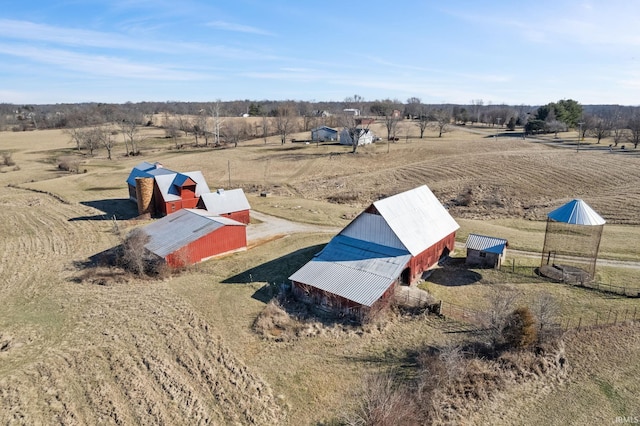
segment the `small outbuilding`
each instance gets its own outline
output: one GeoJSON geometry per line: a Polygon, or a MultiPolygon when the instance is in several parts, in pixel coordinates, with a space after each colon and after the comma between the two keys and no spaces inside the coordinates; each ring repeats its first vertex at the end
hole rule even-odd
{"type": "Polygon", "coordinates": [[[494,237],[475,234],[469,234],[466,243],[466,264],[470,266],[475,266],[499,269],[502,265],[505,258],[508,245],[508,241],[505,239],[494,237]]]}
{"type": "Polygon", "coordinates": [[[197,207],[204,209],[210,213],[220,216],[229,218],[245,224],[250,224],[250,205],[244,192],[241,188],[230,190],[219,189],[215,192],[204,193],[200,197],[200,201],[197,207]]]}
{"type": "Polygon", "coordinates": [[[158,220],[144,227],[143,231],[149,236],[149,240],[145,247],[150,252],[163,259],[170,266],[176,268],[198,263],[213,257],[238,251],[246,250],[246,227],[243,223],[227,218],[214,215],[203,210],[193,209],[182,209],[158,220]]]}
{"type": "MultiPolygon", "coordinates": [[[[358,128],[360,129],[356,129],[357,143],[359,146],[373,143],[375,137],[370,129],[358,128]]],[[[342,145],[353,145],[353,139],[350,132],[348,128],[344,128],[340,134],[340,139],[339,143],[342,145]]]]}
{"type": "Polygon", "coordinates": [[[334,129],[327,126],[321,126],[311,130],[311,140],[315,142],[318,141],[322,142],[325,141],[336,141],[338,138],[338,131],[334,129]]]}

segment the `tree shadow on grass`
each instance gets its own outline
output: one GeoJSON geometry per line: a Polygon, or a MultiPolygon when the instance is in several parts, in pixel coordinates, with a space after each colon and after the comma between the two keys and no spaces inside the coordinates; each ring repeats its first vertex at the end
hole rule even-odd
{"type": "Polygon", "coordinates": [[[96,209],[104,213],[88,216],[83,216],[69,219],[69,221],[96,220],[112,220],[114,217],[119,220],[129,220],[137,217],[138,215],[137,205],[129,199],[122,198],[124,199],[109,199],[86,201],[80,202],[82,204],[96,209]]]}

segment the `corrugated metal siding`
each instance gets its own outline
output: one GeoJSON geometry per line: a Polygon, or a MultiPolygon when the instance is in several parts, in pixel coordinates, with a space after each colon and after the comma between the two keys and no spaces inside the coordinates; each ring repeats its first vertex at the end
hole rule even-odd
{"type": "Polygon", "coordinates": [[[235,212],[246,211],[250,210],[250,205],[242,189],[235,189],[231,190],[225,190],[221,192],[212,192],[200,195],[205,207],[209,212],[220,215],[227,214],[235,212]]]}
{"type": "Polygon", "coordinates": [[[475,234],[469,234],[466,243],[466,248],[481,251],[499,254],[505,250],[507,244],[507,240],[505,239],[475,234]]]}
{"type": "Polygon", "coordinates": [[[170,254],[227,225],[232,227],[231,223],[235,223],[237,227],[241,228],[242,232],[245,232],[245,226],[235,221],[223,220],[216,217],[209,217],[183,209],[146,226],[143,230],[150,236],[150,241],[145,247],[155,254],[163,258],[170,254]]]}
{"type": "Polygon", "coordinates": [[[427,186],[422,186],[375,202],[374,205],[404,246],[414,255],[418,254],[457,230],[459,226],[427,186]]]}
{"type": "Polygon", "coordinates": [[[368,241],[385,246],[406,250],[406,247],[389,226],[385,218],[379,215],[367,213],[362,213],[342,230],[339,234],[364,241],[368,241]]]}
{"type": "Polygon", "coordinates": [[[185,262],[189,264],[194,264],[211,257],[235,251],[246,248],[246,236],[245,227],[241,226],[223,226],[172,253],[167,256],[167,263],[174,267],[185,266],[185,262]]]}
{"type": "Polygon", "coordinates": [[[343,236],[337,236],[313,259],[288,278],[293,281],[309,285],[323,291],[334,294],[362,305],[370,306],[381,297],[399,276],[411,258],[410,254],[405,251],[373,244],[343,236]]]}

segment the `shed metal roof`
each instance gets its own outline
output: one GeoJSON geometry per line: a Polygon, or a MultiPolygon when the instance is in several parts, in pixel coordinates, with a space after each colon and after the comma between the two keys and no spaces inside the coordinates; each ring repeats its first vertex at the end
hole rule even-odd
{"type": "Polygon", "coordinates": [[[411,258],[411,254],[406,251],[339,235],[332,239],[318,255],[289,277],[290,280],[306,284],[319,289],[339,296],[365,306],[372,306],[387,290],[400,275],[411,258]]]}
{"type": "Polygon", "coordinates": [[[216,214],[223,214],[247,210],[251,208],[243,190],[239,187],[238,189],[226,190],[219,189],[215,192],[206,193],[201,195],[201,198],[207,211],[216,214]]]}
{"type": "Polygon", "coordinates": [[[503,253],[508,243],[509,242],[505,239],[475,234],[469,234],[466,243],[466,248],[469,249],[499,254],[503,253]]]}
{"type": "Polygon", "coordinates": [[[594,226],[599,225],[603,225],[607,222],[581,199],[574,199],[568,203],[549,213],[548,218],[557,222],[561,222],[570,224],[594,226]]]}
{"type": "Polygon", "coordinates": [[[224,226],[245,226],[244,224],[227,218],[223,218],[209,214],[203,210],[191,209],[182,209],[158,220],[144,227],[143,230],[150,238],[149,242],[144,246],[151,252],[163,258],[179,249],[224,226]]]}
{"type": "Polygon", "coordinates": [[[415,256],[457,230],[459,226],[440,202],[425,184],[417,188],[374,202],[373,204],[395,234],[411,254],[415,256]]]}

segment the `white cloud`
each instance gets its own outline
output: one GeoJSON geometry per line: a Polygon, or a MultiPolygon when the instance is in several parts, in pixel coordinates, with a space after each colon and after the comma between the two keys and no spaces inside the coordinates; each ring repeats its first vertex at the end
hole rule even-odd
{"type": "Polygon", "coordinates": [[[256,27],[222,21],[215,21],[207,24],[209,26],[213,28],[226,31],[246,33],[252,34],[272,36],[276,34],[256,27]]]}
{"type": "Polygon", "coordinates": [[[9,45],[0,43],[0,53],[7,55],[19,57],[33,61],[58,66],[64,69],[83,73],[89,76],[108,76],[112,77],[157,80],[183,80],[211,78],[211,76],[178,69],[169,66],[137,63],[113,56],[84,54],[58,49],[45,49],[24,45],[9,45]]]}

